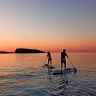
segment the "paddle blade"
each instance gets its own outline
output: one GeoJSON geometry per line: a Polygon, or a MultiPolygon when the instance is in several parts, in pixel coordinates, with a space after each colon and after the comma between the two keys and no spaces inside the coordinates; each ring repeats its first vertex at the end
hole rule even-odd
{"type": "Polygon", "coordinates": [[[77,70],[74,66],[74,74],[76,74],[77,70]]]}

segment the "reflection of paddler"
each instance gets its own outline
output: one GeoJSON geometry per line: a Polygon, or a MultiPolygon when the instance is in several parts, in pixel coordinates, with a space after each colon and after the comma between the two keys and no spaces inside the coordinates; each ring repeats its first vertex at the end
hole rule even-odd
{"type": "MultiPolygon", "coordinates": [[[[59,86],[60,91],[61,90],[59,94],[63,96],[67,95],[66,94],[66,92],[65,92],[67,89],[68,83],[69,83],[67,79],[66,75],[61,75],[61,82],[60,80],[61,84],[61,86],[59,86]]],[[[60,83],[59,83],[59,84],[60,84],[60,83]]]]}

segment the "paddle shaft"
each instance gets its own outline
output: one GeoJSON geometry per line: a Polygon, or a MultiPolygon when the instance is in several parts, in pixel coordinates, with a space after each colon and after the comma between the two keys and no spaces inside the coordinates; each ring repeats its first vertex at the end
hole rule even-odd
{"type": "Polygon", "coordinates": [[[72,66],[75,68],[70,59],[68,58],[72,66]]]}
{"type": "Polygon", "coordinates": [[[43,67],[45,66],[46,58],[45,59],[43,67]]]}

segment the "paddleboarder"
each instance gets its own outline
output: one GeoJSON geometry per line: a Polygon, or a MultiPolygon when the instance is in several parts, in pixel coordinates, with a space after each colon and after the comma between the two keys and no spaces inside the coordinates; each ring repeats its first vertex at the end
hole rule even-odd
{"type": "Polygon", "coordinates": [[[66,58],[65,57],[69,58],[68,57],[68,56],[66,52],[66,49],[64,49],[62,53],[61,51],[61,71],[64,63],[64,69],[66,69],[66,58]]]}
{"type": "Polygon", "coordinates": [[[50,64],[51,67],[52,65],[52,60],[51,53],[49,52],[47,52],[47,54],[46,58],[48,58],[48,66],[50,64]]]}

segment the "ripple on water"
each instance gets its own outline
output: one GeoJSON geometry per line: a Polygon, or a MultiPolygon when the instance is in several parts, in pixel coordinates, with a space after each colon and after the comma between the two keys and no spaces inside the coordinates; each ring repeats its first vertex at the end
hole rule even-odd
{"type": "MultiPolygon", "coordinates": [[[[71,74],[64,76],[55,76],[51,75],[47,68],[41,68],[41,64],[45,57],[43,55],[43,59],[42,60],[42,55],[36,54],[36,56],[42,61],[38,61],[36,57],[34,59],[35,54],[33,55],[30,54],[29,56],[28,53],[26,58],[26,55],[20,54],[22,55],[12,55],[13,59],[7,59],[9,60],[8,62],[6,58],[6,64],[7,63],[9,67],[3,68],[2,66],[4,66],[5,62],[1,60],[2,63],[0,68],[0,96],[96,96],[96,75],[95,66],[96,58],[93,60],[95,60],[93,65],[94,65],[93,67],[91,66],[92,64],[88,62],[85,62],[80,59],[82,56],[82,59],[84,54],[80,54],[77,56],[76,54],[75,59],[73,55],[74,60],[71,61],[76,61],[77,74],[71,74]],[[23,61],[22,59],[23,56],[23,61]],[[11,61],[13,60],[14,62],[11,61]],[[31,60],[32,62],[29,61],[31,60]],[[28,57],[28,61],[27,59],[28,57]],[[84,64],[86,65],[83,65],[84,64]],[[16,67],[13,67],[14,66],[16,67]]],[[[56,60],[57,68],[59,68],[60,67],[58,62],[60,61],[56,59],[55,62],[56,60]]],[[[90,62],[90,56],[86,61],[89,60],[90,62]]],[[[56,58],[60,58],[58,54],[56,58]]],[[[56,54],[53,55],[56,56],[56,54]]],[[[4,54],[3,56],[5,56],[4,54]]],[[[4,58],[5,60],[5,57],[4,58]]]]}

